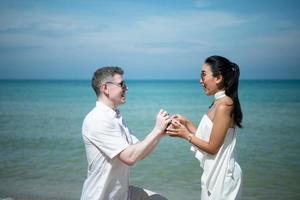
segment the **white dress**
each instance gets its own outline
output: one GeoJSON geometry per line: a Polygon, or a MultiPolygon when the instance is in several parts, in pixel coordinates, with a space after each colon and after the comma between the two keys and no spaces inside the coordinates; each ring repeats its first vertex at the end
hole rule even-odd
{"type": "MultiPolygon", "coordinates": [[[[191,150],[195,152],[195,157],[200,161],[200,165],[203,169],[203,173],[201,179],[201,200],[235,200],[241,198],[242,180],[242,172],[240,167],[236,161],[235,155],[235,151],[236,137],[234,128],[229,128],[226,134],[223,145],[220,148],[217,154],[213,155],[205,153],[205,152],[198,149],[194,146],[191,147],[191,150]]],[[[210,135],[212,130],[213,124],[209,117],[205,114],[202,118],[195,135],[205,141],[209,141],[210,135]]]]}

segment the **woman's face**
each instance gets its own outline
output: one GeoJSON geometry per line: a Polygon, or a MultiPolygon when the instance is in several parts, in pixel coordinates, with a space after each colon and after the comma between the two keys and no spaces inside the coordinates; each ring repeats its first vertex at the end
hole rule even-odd
{"type": "Polygon", "coordinates": [[[211,69],[210,65],[204,63],[202,67],[201,73],[201,77],[200,82],[204,89],[205,94],[209,96],[214,94],[219,91],[217,83],[218,84],[220,81],[220,77],[214,77],[212,72],[211,69]]]}

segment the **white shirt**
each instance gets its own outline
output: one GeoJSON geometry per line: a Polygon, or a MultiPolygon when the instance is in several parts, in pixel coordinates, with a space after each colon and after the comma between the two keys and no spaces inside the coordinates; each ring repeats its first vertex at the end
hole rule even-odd
{"type": "Polygon", "coordinates": [[[117,155],[131,144],[136,143],[138,140],[133,136],[125,124],[119,110],[114,111],[114,110],[102,103],[97,101],[94,109],[88,113],[84,120],[82,127],[82,135],[85,147],[88,164],[88,168],[87,177],[84,183],[81,198],[81,200],[127,200],[129,185],[129,166],[128,166],[118,159],[117,155]]]}

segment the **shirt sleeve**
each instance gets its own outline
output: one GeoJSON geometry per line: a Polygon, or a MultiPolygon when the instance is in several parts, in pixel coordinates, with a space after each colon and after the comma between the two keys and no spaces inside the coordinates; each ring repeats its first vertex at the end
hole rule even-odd
{"type": "Polygon", "coordinates": [[[139,142],[139,139],[135,136],[131,134],[132,143],[135,144],[139,142]]]}
{"type": "Polygon", "coordinates": [[[123,135],[121,130],[119,126],[112,121],[105,120],[101,120],[98,124],[93,123],[93,127],[92,125],[86,136],[94,146],[102,151],[106,155],[111,159],[112,159],[122,151],[129,146],[129,144],[126,139],[123,135]]]}

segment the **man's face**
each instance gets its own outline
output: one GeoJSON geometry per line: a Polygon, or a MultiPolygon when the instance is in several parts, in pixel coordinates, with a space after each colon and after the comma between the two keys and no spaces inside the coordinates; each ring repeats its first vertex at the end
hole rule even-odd
{"type": "Polygon", "coordinates": [[[123,76],[119,74],[115,74],[113,77],[112,81],[106,82],[107,87],[108,91],[108,98],[111,100],[115,107],[116,107],[119,105],[124,104],[126,99],[125,95],[127,90],[127,86],[124,83],[123,76]]]}

